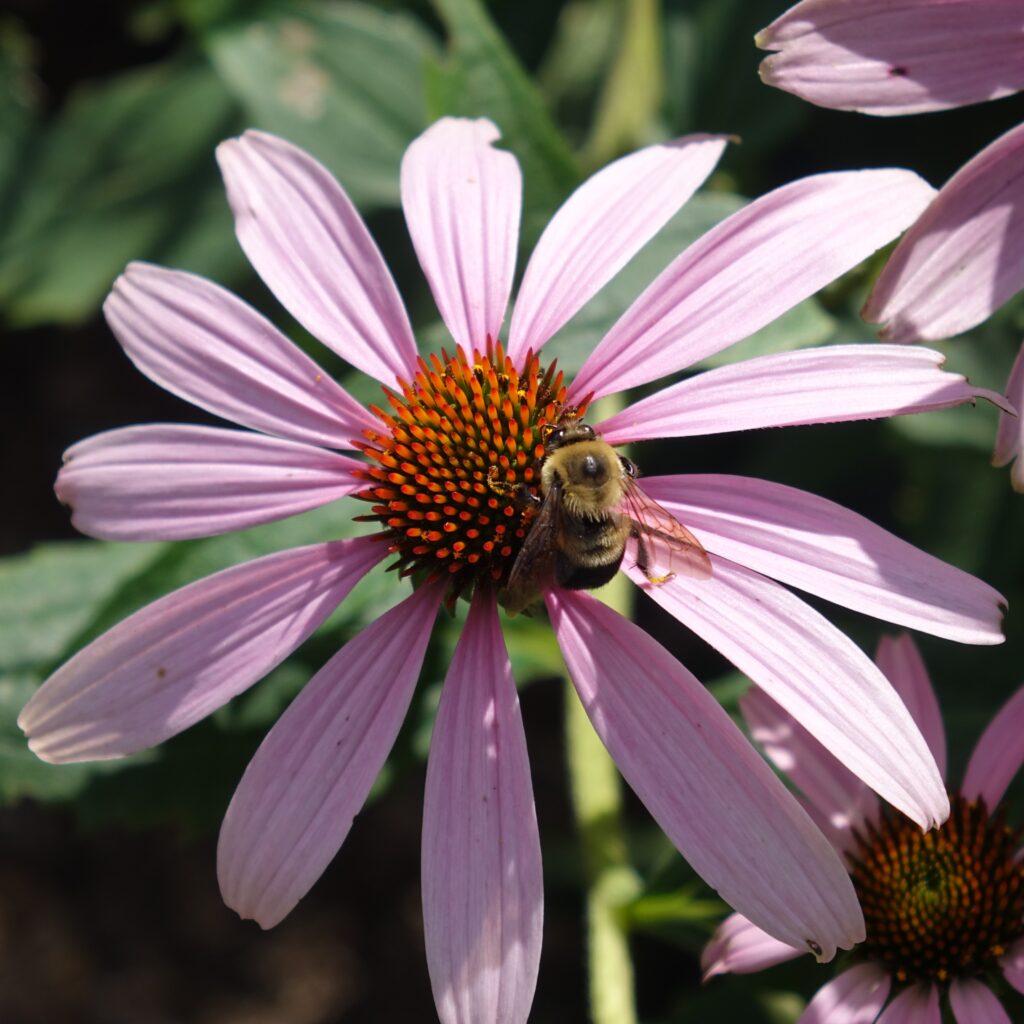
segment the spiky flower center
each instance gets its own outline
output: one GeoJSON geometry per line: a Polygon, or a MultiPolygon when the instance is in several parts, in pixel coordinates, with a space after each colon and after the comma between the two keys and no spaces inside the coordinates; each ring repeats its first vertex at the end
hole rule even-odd
{"type": "Polygon", "coordinates": [[[976,975],[995,968],[1011,943],[1024,935],[1024,864],[1015,860],[1020,834],[1007,826],[1003,810],[990,815],[983,800],[968,801],[959,795],[951,796],[951,816],[940,828],[922,833],[917,825],[898,813],[884,814],[878,824],[869,824],[863,834],[856,834],[857,846],[851,855],[853,882],[863,909],[868,934],[861,951],[869,958],[882,963],[898,982],[928,980],[943,983],[957,977],[976,975]]]}
{"type": "MultiPolygon", "coordinates": [[[[372,514],[361,518],[378,522],[383,528],[382,538],[398,557],[393,566],[403,575],[423,572],[432,577],[447,576],[454,596],[476,585],[503,586],[535,514],[527,494],[537,495],[546,432],[566,412],[564,379],[553,363],[543,371],[536,356],[528,355],[521,370],[513,365],[498,343],[469,359],[461,352],[419,359],[419,370],[411,381],[399,380],[400,394],[384,388],[389,410],[370,406],[382,425],[379,431],[365,431],[366,443],[357,444],[371,461],[361,475],[370,485],[355,495],[373,504],[372,514]]],[[[583,406],[571,410],[582,415],[583,406]]]]}

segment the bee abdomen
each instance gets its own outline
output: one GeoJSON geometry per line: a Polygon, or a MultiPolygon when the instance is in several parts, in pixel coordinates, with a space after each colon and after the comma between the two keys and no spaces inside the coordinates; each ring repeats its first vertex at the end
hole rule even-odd
{"type": "Polygon", "coordinates": [[[609,582],[617,573],[623,557],[623,551],[609,552],[612,561],[596,565],[585,565],[571,561],[560,554],[556,560],[556,578],[562,587],[573,590],[586,590],[598,588],[609,582]]]}

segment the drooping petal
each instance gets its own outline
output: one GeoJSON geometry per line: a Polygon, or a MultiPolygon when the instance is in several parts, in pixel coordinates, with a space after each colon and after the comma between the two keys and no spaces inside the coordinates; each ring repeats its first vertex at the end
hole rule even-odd
{"type": "Polygon", "coordinates": [[[894,687],[914,719],[929,746],[941,776],[945,781],[947,760],[945,732],[937,697],[921,655],[911,636],[904,633],[896,637],[883,636],[878,645],[875,656],[875,662],[894,687]]]}
{"type": "Polygon", "coordinates": [[[55,486],[58,498],[72,509],[75,528],[92,537],[119,540],[183,539],[216,535],[283,518],[335,501],[362,486],[351,472],[364,465],[356,460],[305,444],[234,430],[179,424],[154,424],[111,430],[89,438],[69,448],[55,486]]]}
{"type": "Polygon", "coordinates": [[[867,170],[810,176],[768,193],[718,224],[685,251],[644,291],[594,350],[575,379],[568,398],[576,400],[593,391],[597,397],[625,390],[680,370],[743,339],[853,267],[905,229],[921,213],[935,192],[918,176],[904,170],[867,170]]]}
{"type": "Polygon", "coordinates": [[[961,791],[967,799],[983,798],[990,810],[994,809],[1024,761],[1024,686],[1007,701],[990,722],[979,739],[970,758],[961,791]]]}
{"type": "Polygon", "coordinates": [[[103,307],[106,319],[134,364],[151,379],[170,392],[235,423],[278,436],[322,446],[347,449],[366,427],[375,429],[380,425],[317,365],[257,311],[227,291],[204,278],[143,263],[132,263],[117,280],[103,307]]]}
{"type": "Polygon", "coordinates": [[[890,976],[875,963],[863,963],[846,970],[824,985],[816,994],[798,1020],[796,1024],[873,1024],[889,993],[891,986],[890,976]]]}
{"type": "Polygon", "coordinates": [[[382,544],[360,537],[276,553],[214,574],[180,589],[138,611],[80,651],[48,679],[23,709],[17,722],[29,738],[29,746],[43,761],[59,762],[107,759],[126,755],[157,744],[202,719],[259,680],[284,659],[324,621],[365,573],[386,554],[382,544]]]}
{"type": "Polygon", "coordinates": [[[330,173],[307,153],[282,139],[263,132],[247,131],[241,137],[221,143],[216,152],[235,219],[237,237],[251,264],[291,315],[317,338],[347,361],[389,385],[399,376],[409,377],[415,368],[416,349],[407,315],[387,266],[351,200],[330,173]]]}
{"type": "Polygon", "coordinates": [[[881,337],[899,342],[941,339],[964,332],[985,319],[1024,285],[1024,123],[997,139],[961,168],[947,183],[899,243],[874,286],[862,313],[865,319],[882,324],[881,337]]]}
{"type": "Polygon", "coordinates": [[[758,687],[752,687],[740,700],[740,707],[752,736],[782,773],[795,783],[807,798],[811,815],[837,849],[844,850],[850,845],[852,829],[861,827],[866,817],[873,817],[878,807],[877,797],[861,780],[841,764],[790,715],[758,687]]]}
{"type": "Polygon", "coordinates": [[[1024,492],[1024,344],[1022,344],[1009,375],[1006,388],[1006,397],[1017,411],[1016,416],[1006,411],[1001,411],[992,463],[996,466],[1004,466],[1016,459],[1011,471],[1011,482],[1015,491],[1024,492]]]}
{"type": "Polygon", "coordinates": [[[950,985],[949,995],[951,1008],[958,1024],[1012,1024],[1010,1017],[990,988],[982,982],[967,978],[955,978],[950,985]]]}
{"type": "Polygon", "coordinates": [[[412,241],[442,317],[456,343],[471,357],[474,349],[484,349],[489,338],[497,340],[511,291],[518,238],[522,185],[520,169],[515,156],[492,145],[501,137],[497,127],[487,119],[441,118],[413,142],[404,154],[401,170],[401,201],[412,241]]]}
{"type": "Polygon", "coordinates": [[[938,990],[933,983],[914,985],[902,991],[889,1005],[877,1020],[877,1024],[941,1024],[941,1015],[938,990]]]}
{"type": "Polygon", "coordinates": [[[983,397],[1005,406],[1002,395],[973,386],[962,376],[939,369],[945,358],[941,353],[919,347],[876,345],[839,345],[766,355],[706,371],[662,390],[631,405],[598,426],[599,433],[612,445],[653,438],[703,435],[760,428],[880,418],[949,408],[983,397]]]}
{"type": "Polygon", "coordinates": [[[845,3],[828,0],[802,0],[755,37],[758,47],[779,52],[763,60],[759,74],[765,82],[821,106],[879,115],[898,115],[932,111],[999,98],[1024,87],[1024,55],[1020,44],[1024,22],[1019,5],[1011,0],[872,0],[845,3]]]}
{"type": "Polygon", "coordinates": [[[994,644],[1002,642],[1001,622],[1005,599],[985,583],[916,548],[848,509],[815,495],[777,483],[732,475],[697,474],[643,478],[644,490],[693,531],[709,550],[772,578],[878,618],[965,643],[994,644]]]}
{"type": "Polygon", "coordinates": [[[533,998],[540,956],[543,915],[543,884],[540,849],[527,752],[518,699],[493,597],[476,595],[445,681],[431,742],[424,803],[422,883],[426,953],[437,1011],[443,1024],[473,1024],[482,1020],[499,1024],[526,1024],[533,998]]]}
{"type": "Polygon", "coordinates": [[[569,198],[550,221],[530,257],[515,304],[509,331],[508,353],[514,361],[521,362],[529,348],[536,352],[648,242],[692,195],[715,166],[728,140],[726,136],[693,135],[646,148],[615,161],[583,183],[569,198]]]}
{"type": "Polygon", "coordinates": [[[733,913],[725,919],[712,936],[701,955],[701,964],[704,982],[717,975],[727,973],[753,973],[806,954],[806,948],[795,948],[772,937],[738,913],[733,913]]]}
{"type": "Polygon", "coordinates": [[[218,844],[218,878],[224,902],[242,916],[268,929],[284,918],[313,885],[341,846],[393,744],[407,711],[442,593],[436,585],[420,589],[353,638],[313,677],[269,732],[246,769],[224,817],[218,844]]]}
{"type": "Polygon", "coordinates": [[[629,574],[654,600],[719,651],[766,692],[821,743],[834,756],[876,792],[925,828],[944,822],[949,812],[948,796],[925,741],[895,691],[870,659],[823,617],[784,587],[713,554],[714,575],[708,580],[693,580],[680,576],[661,586],[650,586],[637,568],[626,568],[629,574]]]}
{"type": "Polygon", "coordinates": [[[1010,947],[1006,954],[999,962],[1007,981],[1019,992],[1024,993],[1024,939],[1020,939],[1010,947]]]}
{"type": "Polygon", "coordinates": [[[546,598],[553,625],[569,671],[592,724],[631,787],[695,870],[729,903],[764,931],[787,944],[812,950],[820,960],[831,960],[837,947],[848,948],[863,936],[863,921],[848,874],[834,850],[704,687],[646,632],[588,595],[561,591],[546,598]]]}

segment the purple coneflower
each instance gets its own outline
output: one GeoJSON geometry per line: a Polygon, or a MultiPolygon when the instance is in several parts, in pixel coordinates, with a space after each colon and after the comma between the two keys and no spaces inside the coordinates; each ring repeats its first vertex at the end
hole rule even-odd
{"type": "MultiPolygon", "coordinates": [[[[846,859],[865,915],[867,938],[851,955],[854,962],[817,992],[797,1024],[919,1024],[941,1024],[941,998],[947,997],[958,1024],[1010,1024],[1010,1019],[987,983],[1001,974],[1015,988],[1024,993],[1024,857],[1020,831],[1008,827],[1001,799],[1024,759],[1024,687],[996,715],[977,742],[960,789],[950,793],[951,815],[938,829],[924,833],[903,814],[881,806],[875,796],[769,697],[753,689],[740,702],[752,733],[770,757],[801,789],[807,809],[846,859]]],[[[905,701],[945,777],[946,745],[938,703],[919,652],[909,635],[882,639],[875,659],[905,701]]],[[[805,951],[775,940],[738,913],[723,922],[703,953],[705,979],[725,972],[751,973],[801,955],[805,951]]]]}
{"type": "MultiPolygon", "coordinates": [[[[133,263],[104,305],[109,324],[138,368],[169,390],[254,432],[181,425],[139,426],[102,433],[71,448],[56,487],[83,532],[111,539],[170,539],[212,535],[278,519],[351,495],[366,499],[378,534],[281,552],[214,574],[146,607],[84,649],[47,681],[19,718],[34,751],[51,762],[118,757],[160,742],[192,724],[256,682],[307,638],[370,569],[389,555],[425,583],[342,648],[310,682],[267,735],[239,783],[219,836],[218,875],[226,903],[269,928],[292,910],[335,855],[387,756],[410,701],[438,606],[457,593],[471,600],[468,618],[444,685],[427,768],[422,860],[426,948],[435,999],[443,1021],[525,1021],[538,969],[542,916],[540,853],[523,728],[498,614],[503,586],[530,527],[530,508],[508,495],[536,491],[547,431],[590,400],[671,375],[749,335],[884,245],[920,213],[933,190],[901,169],[832,174],[803,179],[760,198],[713,229],[670,264],[599,343],[570,387],[537,353],[694,192],[718,160],[727,140],[698,135],[633,153],[593,176],[559,209],[528,262],[504,345],[498,341],[511,289],[520,215],[521,172],[491,122],[444,119],[415,140],[402,161],[401,199],[414,245],[454,345],[453,353],[418,356],[405,310],[375,244],[342,188],[315,159],[280,139],[251,131],[218,150],[241,246],[278,299],[319,340],[385,385],[380,407],[363,408],[257,312],[211,282],[189,274],[133,263]]],[[[645,481],[646,490],[691,525],[713,562],[711,579],[672,578],[651,593],[768,691],[868,784],[926,828],[947,817],[947,797],[925,741],[888,683],[863,652],[774,578],[867,613],[967,643],[1001,642],[999,594],[829,501],[761,480],[703,474],[645,481]]],[[[642,630],[589,595],[550,588],[543,596],[572,678],[598,732],[636,793],[706,881],[768,932],[827,958],[863,937],[863,921],[843,861],[699,682],[642,630]]],[[[748,360],[667,387],[596,427],[608,443],[892,415],[953,406],[985,393],[940,368],[940,354],[901,346],[847,345],[748,360]]]]}

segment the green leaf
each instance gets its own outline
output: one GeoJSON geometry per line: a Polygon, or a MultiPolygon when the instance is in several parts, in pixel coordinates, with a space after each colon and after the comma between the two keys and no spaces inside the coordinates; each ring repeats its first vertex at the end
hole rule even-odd
{"type": "Polygon", "coordinates": [[[329,167],[360,207],[397,203],[399,165],[406,146],[426,126],[425,78],[427,60],[435,54],[433,40],[415,20],[401,13],[390,13],[359,3],[320,3],[290,6],[259,20],[218,26],[207,33],[203,43],[224,82],[244,108],[252,126],[274,132],[307,149],[329,167]]]}

